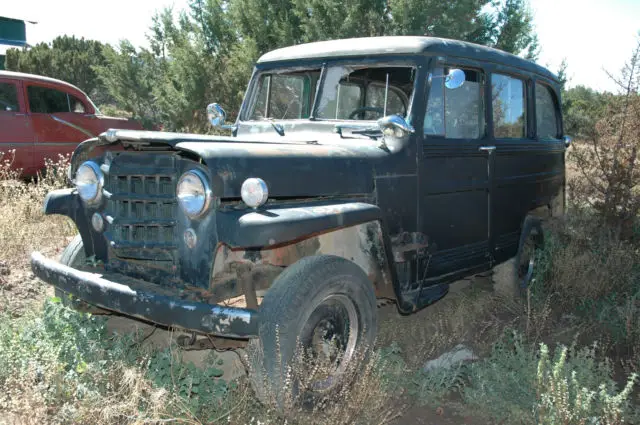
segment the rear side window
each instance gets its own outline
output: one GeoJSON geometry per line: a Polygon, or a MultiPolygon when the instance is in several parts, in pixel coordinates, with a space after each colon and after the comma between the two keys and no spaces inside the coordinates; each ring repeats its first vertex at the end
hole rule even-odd
{"type": "Polygon", "coordinates": [[[29,85],[27,89],[29,100],[29,104],[31,112],[36,113],[49,113],[70,112],[69,100],[67,94],[64,92],[46,87],[29,85]]]}
{"type": "Polygon", "coordinates": [[[536,125],[538,138],[543,139],[557,139],[559,134],[557,110],[555,98],[549,87],[541,84],[536,84],[535,92],[536,100],[536,125]]]}
{"type": "Polygon", "coordinates": [[[4,111],[11,112],[19,112],[20,110],[18,101],[17,88],[16,84],[10,83],[0,82],[0,112],[4,111]]]}
{"type": "Polygon", "coordinates": [[[484,110],[482,90],[482,75],[479,71],[464,69],[465,79],[461,86],[454,88],[445,87],[445,80],[449,72],[449,68],[435,68],[431,74],[431,85],[424,125],[424,133],[428,135],[438,135],[453,139],[476,139],[484,135],[484,110]]]}
{"type": "Polygon", "coordinates": [[[494,74],[492,77],[492,103],[494,127],[494,136],[497,138],[524,138],[526,134],[526,114],[525,91],[525,85],[523,81],[519,79],[504,75],[494,74]]]}

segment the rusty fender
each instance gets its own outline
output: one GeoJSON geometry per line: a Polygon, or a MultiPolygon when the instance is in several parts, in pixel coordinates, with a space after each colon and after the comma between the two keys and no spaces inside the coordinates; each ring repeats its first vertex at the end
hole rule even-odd
{"type": "Polygon", "coordinates": [[[290,242],[253,249],[234,248],[224,244],[219,244],[212,271],[211,288],[217,302],[244,293],[248,290],[263,290],[268,288],[280,272],[286,267],[305,257],[315,255],[333,255],[342,257],[359,265],[374,285],[378,298],[395,298],[388,257],[385,248],[381,224],[376,220],[330,230],[305,237],[290,242]]]}

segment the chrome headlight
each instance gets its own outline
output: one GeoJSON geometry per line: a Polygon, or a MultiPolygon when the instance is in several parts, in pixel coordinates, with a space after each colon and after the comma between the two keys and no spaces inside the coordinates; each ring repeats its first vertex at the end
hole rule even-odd
{"type": "Polygon", "coordinates": [[[79,196],[84,202],[91,203],[95,203],[100,200],[104,183],[104,175],[97,164],[92,161],[85,161],[78,169],[76,173],[75,183],[79,196]]]}
{"type": "Polygon", "coordinates": [[[184,173],[179,179],[177,187],[177,195],[178,201],[185,214],[191,218],[195,218],[203,214],[207,209],[210,203],[212,197],[210,188],[208,184],[206,175],[199,170],[191,170],[184,173]]]}

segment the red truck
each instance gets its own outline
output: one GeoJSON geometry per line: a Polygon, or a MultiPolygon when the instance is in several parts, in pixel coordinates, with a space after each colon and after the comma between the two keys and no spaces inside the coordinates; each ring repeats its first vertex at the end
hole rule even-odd
{"type": "Polygon", "coordinates": [[[16,151],[12,166],[16,170],[22,170],[22,175],[26,177],[33,176],[44,167],[46,158],[57,159],[59,154],[67,155],[73,152],[77,145],[83,141],[94,137],[110,128],[127,129],[142,129],[142,125],[135,120],[103,116],[85,93],[75,86],[63,81],[37,75],[4,71],[0,71],[0,152],[16,151]]]}

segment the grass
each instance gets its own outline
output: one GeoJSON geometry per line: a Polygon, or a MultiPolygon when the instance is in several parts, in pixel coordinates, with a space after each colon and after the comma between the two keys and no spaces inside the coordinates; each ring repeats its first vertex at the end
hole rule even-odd
{"type": "Polygon", "coordinates": [[[294,406],[282,415],[258,403],[245,377],[229,382],[221,380],[220,360],[212,352],[201,369],[184,360],[182,351],[175,345],[160,350],[143,345],[141,334],[113,335],[107,331],[106,319],[69,310],[52,296],[52,290],[31,276],[27,260],[30,252],[37,249],[55,258],[76,231],[72,223],[63,217],[44,216],[40,207],[46,191],[65,186],[65,160],[49,164],[47,175],[36,182],[21,182],[9,170],[6,157],[0,160],[0,245],[5,254],[0,264],[0,415],[7,423],[122,424],[165,423],[297,424],[412,423],[413,417],[398,418],[413,407],[425,406],[420,414],[426,421],[441,421],[437,408],[474,418],[463,423],[503,423],[563,425],[639,423],[638,394],[634,392],[636,376],[640,371],[640,272],[638,246],[595,226],[589,214],[576,210],[570,220],[556,223],[548,229],[546,249],[539,254],[536,280],[525,303],[503,299],[486,285],[473,285],[414,315],[402,317],[391,308],[381,309],[380,333],[373,358],[354,385],[306,411],[294,406]],[[481,360],[425,373],[425,362],[460,344],[472,348],[481,360]]]}

